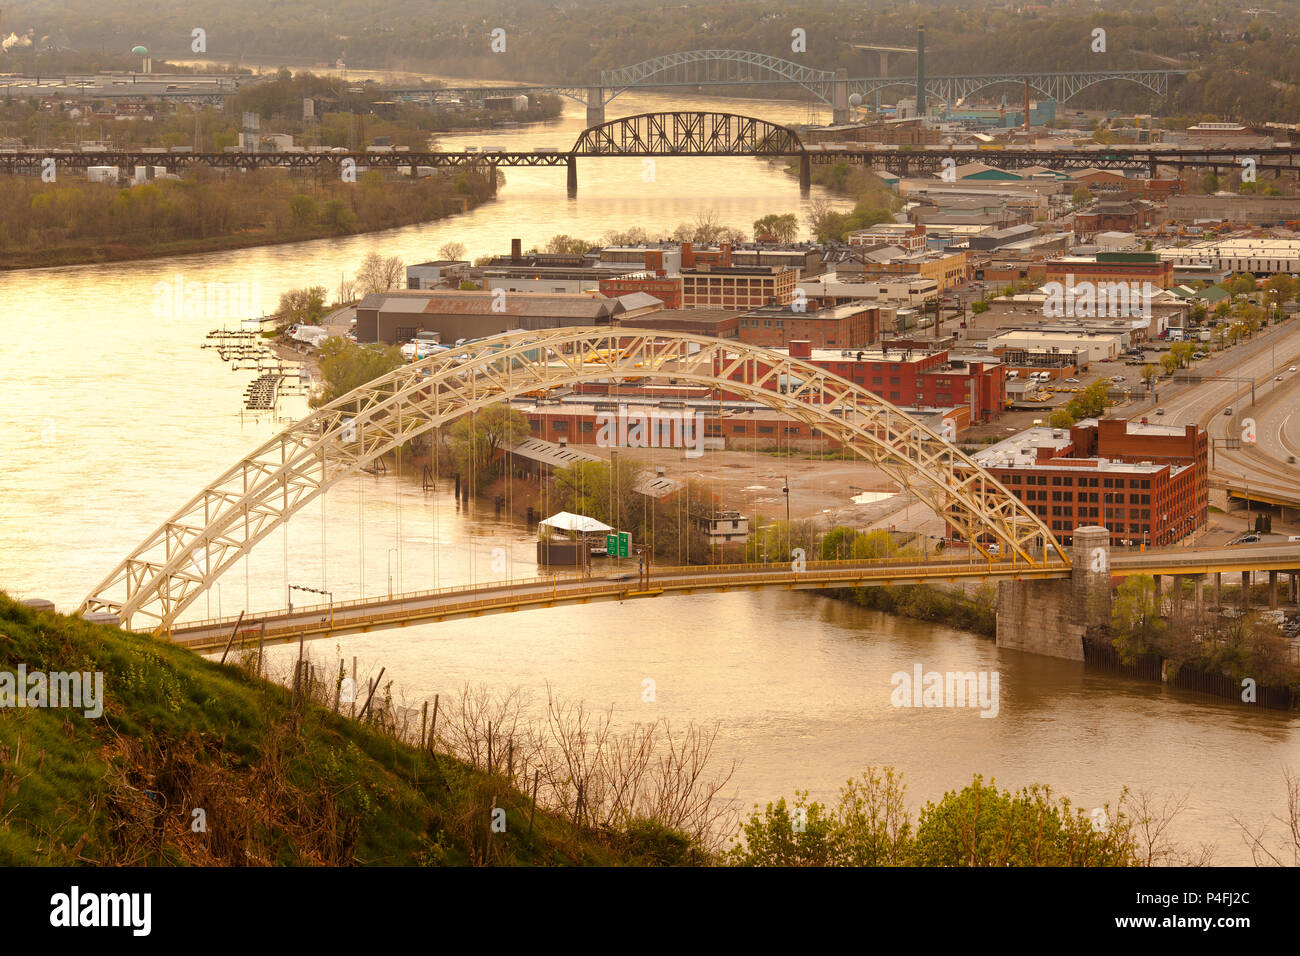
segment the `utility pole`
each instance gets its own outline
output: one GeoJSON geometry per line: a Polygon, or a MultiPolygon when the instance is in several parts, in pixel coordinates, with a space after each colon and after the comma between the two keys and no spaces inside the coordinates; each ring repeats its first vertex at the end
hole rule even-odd
{"type": "Polygon", "coordinates": [[[790,492],[788,474],[784,478],[784,483],[782,491],[785,499],[786,523],[786,545],[787,561],[791,553],[791,549],[790,545],[791,539],[790,510],[790,492]]]}

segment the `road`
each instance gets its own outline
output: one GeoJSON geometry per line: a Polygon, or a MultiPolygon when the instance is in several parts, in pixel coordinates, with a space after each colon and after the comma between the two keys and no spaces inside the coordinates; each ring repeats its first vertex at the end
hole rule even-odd
{"type": "Polygon", "coordinates": [[[1255,336],[1254,341],[1230,349],[1209,359],[1194,363],[1192,370],[1201,374],[1221,376],[1223,380],[1183,386],[1159,385],[1157,392],[1161,399],[1137,404],[1127,417],[1148,416],[1152,422],[1177,425],[1194,424],[1204,427],[1217,446],[1212,454],[1211,479],[1234,480],[1234,486],[1249,480],[1253,487],[1283,497],[1290,496],[1300,506],[1300,470],[1286,460],[1289,455],[1300,455],[1300,391],[1300,372],[1290,372],[1291,365],[1300,368],[1300,323],[1293,319],[1282,326],[1272,326],[1255,336]],[[1240,448],[1224,449],[1223,440],[1242,437],[1248,419],[1254,419],[1256,443],[1243,442],[1240,448]],[[1255,381],[1255,400],[1252,405],[1250,382],[1255,381]],[[1233,414],[1223,414],[1230,407],[1233,414]]]}
{"type": "MultiPolygon", "coordinates": [[[[636,572],[598,573],[590,577],[568,574],[371,598],[352,602],[262,612],[239,620],[238,645],[275,644],[534,608],[739,589],[776,588],[803,589],[923,583],[946,584],[984,580],[1069,578],[1069,565],[1056,560],[1033,566],[1007,560],[975,560],[967,553],[950,553],[944,560],[904,558],[871,561],[807,562],[795,568],[785,563],[654,568],[650,581],[644,584],[636,572]]],[[[1186,574],[1250,570],[1292,571],[1300,567],[1300,545],[1290,543],[1219,548],[1166,548],[1139,553],[1112,551],[1111,572],[1118,576],[1141,573],[1186,574]]],[[[180,624],[171,631],[171,640],[201,652],[221,651],[237,625],[236,618],[180,624]]]]}

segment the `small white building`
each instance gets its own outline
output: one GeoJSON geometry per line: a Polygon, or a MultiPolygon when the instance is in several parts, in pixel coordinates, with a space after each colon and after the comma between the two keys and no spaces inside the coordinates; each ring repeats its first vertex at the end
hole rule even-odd
{"type": "Polygon", "coordinates": [[[705,529],[710,547],[747,542],[749,534],[748,517],[737,511],[723,510],[714,512],[706,518],[705,529]]]}

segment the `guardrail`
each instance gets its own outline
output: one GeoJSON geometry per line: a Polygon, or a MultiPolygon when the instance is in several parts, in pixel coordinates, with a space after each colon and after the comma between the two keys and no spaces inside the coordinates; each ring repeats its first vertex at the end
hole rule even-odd
{"type": "MultiPolygon", "coordinates": [[[[917,562],[913,559],[889,559],[877,562],[811,562],[802,570],[773,570],[784,565],[762,564],[713,565],[701,574],[702,566],[660,569],[652,575],[645,591],[641,580],[607,580],[575,587],[582,582],[596,579],[571,577],[562,585],[559,579],[529,579],[531,587],[551,583],[549,592],[545,587],[532,593],[520,593],[521,583],[508,584],[502,594],[477,600],[442,602],[338,619],[295,623],[291,619],[279,626],[260,629],[267,620],[287,615],[287,611],[259,615],[260,620],[239,630],[244,639],[256,635],[271,640],[379,626],[390,623],[449,617],[500,609],[600,597],[624,598],[703,588],[774,585],[803,582],[821,585],[852,584],[867,578],[881,578],[886,580],[948,578],[965,573],[983,576],[1028,574],[1054,576],[1068,573],[1071,565],[1057,561],[1030,566],[1020,562],[917,562]]],[[[197,645],[221,644],[225,620],[174,626],[171,633],[179,642],[197,645]],[[185,641],[185,635],[206,632],[195,640],[185,641]]],[[[441,593],[469,591],[469,586],[351,603],[352,611],[366,604],[378,607],[400,601],[406,602],[441,593]]],[[[329,607],[319,604],[310,609],[312,616],[329,607]]],[[[310,613],[295,609],[294,615],[310,613]]]]}

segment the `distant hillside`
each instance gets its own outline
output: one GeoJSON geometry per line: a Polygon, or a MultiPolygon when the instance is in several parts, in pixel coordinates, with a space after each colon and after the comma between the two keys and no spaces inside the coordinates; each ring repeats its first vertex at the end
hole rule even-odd
{"type": "MultiPolygon", "coordinates": [[[[852,75],[877,75],[879,59],[853,44],[912,45],[918,25],[926,25],[929,74],[1184,67],[1197,73],[1175,83],[1169,98],[1160,100],[1138,85],[1111,81],[1081,92],[1069,105],[1257,119],[1283,119],[1300,112],[1300,89],[1293,85],[1278,91],[1272,83],[1300,83],[1291,24],[1295,4],[1264,0],[1250,9],[1204,0],[1181,4],[1142,0],[1116,7],[1083,0],[1032,5],[965,0],[860,4],[807,0],[777,6],[757,0],[720,4],[707,0],[672,5],[634,0],[442,0],[432,4],[422,0],[313,0],[268,6],[256,0],[196,0],[166,4],[105,5],[94,0],[30,0],[5,10],[5,33],[67,39],[73,49],[98,58],[121,54],[142,43],[159,57],[194,57],[192,31],[202,27],[206,55],[227,61],[332,63],[342,57],[351,68],[397,69],[520,80],[592,82],[602,69],[626,66],[660,54],[707,48],[754,50],[825,68],[846,67],[852,75]],[[792,51],[792,30],[804,30],[806,51],[792,51]],[[491,33],[504,30],[505,51],[492,51],[491,33]],[[1097,48],[1097,29],[1105,31],[1104,49],[1097,48]]],[[[0,61],[0,72],[38,67],[31,48],[15,46],[0,61]]],[[[915,60],[895,57],[890,73],[910,73],[915,60]]],[[[992,97],[1021,95],[1010,85],[987,91],[992,97]]],[[[784,87],[755,87],[758,95],[774,95],[784,87]]]]}

